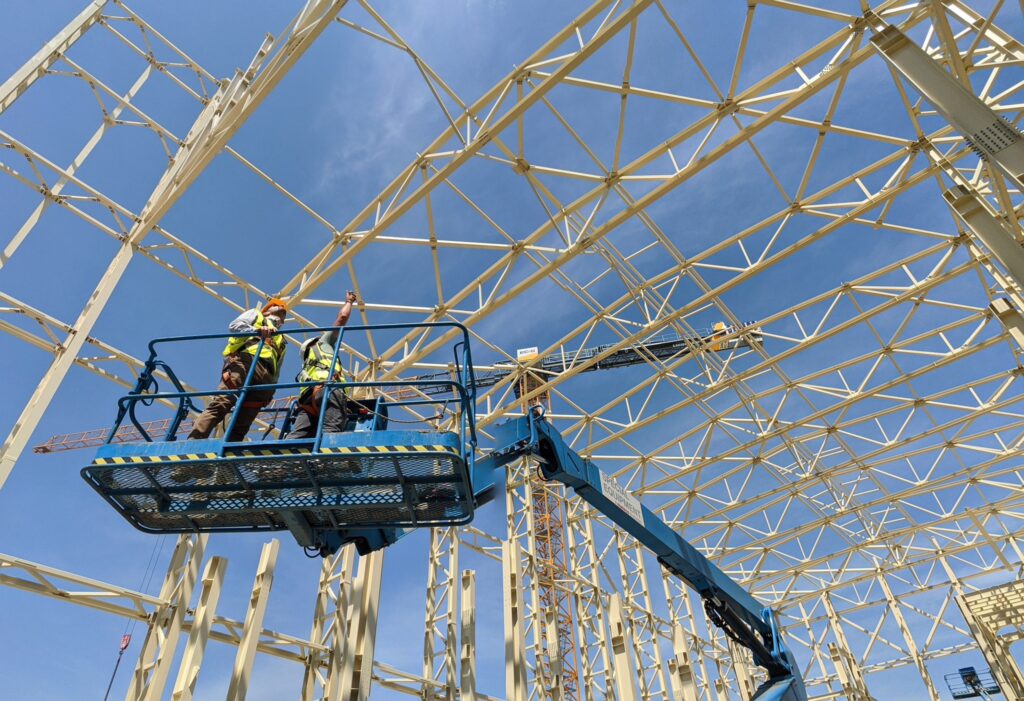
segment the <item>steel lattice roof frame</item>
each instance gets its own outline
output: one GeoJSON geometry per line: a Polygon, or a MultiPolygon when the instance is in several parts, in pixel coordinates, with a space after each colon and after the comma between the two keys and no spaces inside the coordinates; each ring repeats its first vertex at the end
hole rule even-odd
{"type": "MultiPolygon", "coordinates": [[[[1002,573],[1020,576],[1021,474],[1012,463],[1024,438],[1019,388],[1021,349],[989,305],[1003,296],[1021,311],[1019,283],[949,207],[949,228],[942,232],[888,220],[897,198],[921,185],[960,186],[1020,234],[1021,186],[975,156],[956,130],[940,121],[890,67],[917,138],[897,137],[831,121],[850,74],[876,53],[866,35],[884,23],[924,32],[923,46],[955,76],[985,75],[982,98],[1014,124],[1021,118],[1020,81],[993,95],[998,76],[1024,62],[1024,49],[995,22],[1001,2],[986,17],[959,1],[914,4],[882,3],[855,15],[780,0],[750,5],[729,87],[717,87],[669,9],[659,1],[598,1],[473,104],[464,102],[366,1],[357,4],[379,25],[373,29],[336,15],[344,3],[311,3],[298,20],[323,19],[382,41],[413,59],[451,125],[348,223],[336,226],[224,143],[224,150],[327,230],[331,241],[281,290],[308,307],[334,303],[309,297],[330,275],[346,270],[358,287],[357,257],[370,246],[429,246],[434,252],[435,306],[377,303],[361,307],[363,313],[412,315],[416,320],[458,320],[472,327],[515,302],[540,281],[551,281],[591,316],[543,350],[570,355],[596,337],[615,338],[607,354],[664,330],[693,331],[691,319],[710,308],[742,333],[743,320],[722,301],[736,289],[849,225],[860,224],[921,241],[919,249],[758,320],[767,345],[722,356],[707,352],[666,362],[650,359],[650,376],[602,405],[582,406],[563,388],[598,358],[589,358],[535,391],[555,395],[555,418],[580,450],[610,467],[636,495],[644,495],[685,535],[767,601],[781,607],[821,698],[834,697],[837,681],[822,652],[827,640],[860,633],[867,641],[856,662],[867,672],[924,661],[973,647],[967,629],[946,617],[956,588],[1002,573]],[[688,257],[647,209],[736,149],[750,149],[788,206],[688,257]],[[740,69],[758,5],[835,20],[838,32],[771,74],[739,92],[740,69]],[[660,15],[707,80],[716,99],[647,89],[630,74],[639,16],[660,15]],[[508,232],[454,178],[471,161],[514,172],[545,209],[547,221],[520,239],[508,232]],[[628,103],[641,98],[702,108],[704,115],[630,162],[621,161],[628,103]],[[568,89],[619,95],[621,108],[613,158],[605,163],[550,98],[568,89]],[[790,195],[753,139],[779,125],[814,130],[818,139],[795,192],[790,195]],[[813,192],[808,189],[823,143],[830,133],[892,146],[890,154],[813,192]],[[591,160],[589,172],[531,160],[523,124],[539,111],[546,111],[591,160]],[[448,188],[501,242],[444,239],[430,206],[432,192],[448,188]],[[438,248],[489,252],[494,260],[473,283],[446,295],[438,248]],[[620,34],[629,36],[625,71],[620,84],[573,76],[573,71],[620,34]],[[852,330],[878,347],[812,367],[793,378],[789,361],[835,351],[837,339],[852,330]],[[641,446],[651,428],[690,414],[706,420],[652,448],[641,446]],[[422,203],[427,206],[423,237],[385,233],[422,203]],[[581,255],[597,255],[607,267],[592,279],[575,279],[566,269],[581,255]],[[802,103],[833,89],[829,108],[819,121],[791,114],[802,103]],[[652,275],[632,262],[654,248],[672,263],[652,275]],[[584,183],[587,191],[565,202],[550,185],[558,178],[584,183]],[[818,218],[821,226],[793,239],[787,226],[799,217],[818,218]],[[611,275],[622,281],[619,294],[608,299],[590,289],[611,275]],[[904,314],[894,331],[885,335],[875,324],[893,311],[904,314]],[[981,374],[993,352],[1016,366],[981,374]],[[938,647],[937,630],[961,637],[963,642],[938,647]],[[881,630],[893,619],[904,639],[892,641],[881,630]],[[635,241],[617,234],[634,222],[642,233],[635,241]],[[715,132],[731,123],[736,133],[716,143],[715,132]],[[915,327],[923,309],[940,319],[915,327]],[[910,614],[929,631],[899,623],[910,614]],[[964,299],[961,285],[970,284],[978,298],[964,299]]],[[[4,160],[2,171],[41,193],[40,206],[4,250],[4,265],[49,205],[62,207],[235,310],[267,294],[158,225],[139,228],[147,213],[128,210],[74,176],[80,161],[64,169],[10,135],[1,134],[5,148],[28,165],[24,174],[4,160]]],[[[76,32],[103,25],[147,62],[134,91],[120,97],[66,54],[77,35],[44,60],[44,69],[13,77],[0,96],[3,110],[45,73],[85,80],[100,102],[103,122],[91,145],[109,128],[133,126],[151,130],[169,156],[185,143],[130,101],[155,68],[203,104],[230,88],[242,99],[268,56],[261,56],[231,84],[219,82],[120,2],[91,4],[76,32]],[[154,45],[173,52],[175,60],[157,60],[154,45]],[[140,41],[119,30],[119,22],[141,31],[140,41]]],[[[131,357],[6,294],[3,311],[34,326],[0,320],[4,331],[70,360],[124,386],[139,363],[131,357]],[[101,354],[82,358],[76,348],[87,342],[101,354]],[[127,376],[108,369],[106,360],[124,363],[127,376]]],[[[412,336],[360,357],[392,375],[416,367],[436,367],[433,353],[445,340],[412,336]]],[[[483,428],[514,408],[509,379],[483,396],[483,428]]],[[[703,640],[694,613],[673,609],[699,649],[715,660],[728,655],[721,641],[703,640]]],[[[671,636],[672,624],[624,591],[634,621],[659,619],[656,636],[671,636]]],[[[645,697],[669,693],[663,681],[640,686],[645,697]]],[[[578,542],[571,558],[592,561],[595,555],[578,542]]],[[[622,576],[643,564],[621,556],[622,576]]],[[[700,673],[702,694],[712,695],[711,675],[700,673]]],[[[512,526],[509,534],[528,541],[528,528],[512,526]]],[[[445,565],[450,598],[457,569],[445,565]]],[[[619,587],[596,574],[590,586],[619,587]]],[[[479,338],[500,356],[511,352],[479,338]]]]}

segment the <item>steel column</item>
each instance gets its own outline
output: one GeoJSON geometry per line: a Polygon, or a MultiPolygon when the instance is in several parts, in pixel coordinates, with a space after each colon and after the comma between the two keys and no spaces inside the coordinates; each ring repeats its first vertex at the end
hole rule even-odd
{"type": "MultiPolygon", "coordinates": [[[[367,701],[370,692],[377,628],[379,617],[384,551],[380,550],[360,558],[358,571],[353,585],[352,600],[347,612],[349,623],[346,633],[347,639],[339,673],[329,679],[327,698],[333,701],[367,701]]],[[[339,610],[339,615],[345,615],[344,611],[339,610]]]]}
{"type": "Polygon", "coordinates": [[[634,674],[637,670],[636,661],[631,640],[632,636],[628,618],[623,610],[623,600],[617,592],[609,595],[608,614],[610,630],[610,640],[615,670],[616,696],[617,701],[637,701],[636,688],[634,682],[634,674]]]}
{"type": "MultiPolygon", "coordinates": [[[[447,701],[454,701],[458,689],[456,624],[459,606],[458,563],[459,541],[457,528],[432,528],[431,533],[430,548],[428,558],[428,576],[426,590],[426,610],[423,653],[423,677],[441,682],[444,689],[444,696],[447,701]]],[[[433,685],[425,685],[422,692],[424,700],[432,697],[434,693],[433,685]]]]}
{"type": "Polygon", "coordinates": [[[837,614],[830,596],[827,592],[821,597],[828,617],[830,627],[836,640],[834,644],[829,645],[830,656],[836,667],[843,691],[850,701],[871,701],[871,697],[862,671],[859,659],[853,654],[842,626],[842,618],[837,614]]]}
{"type": "Polygon", "coordinates": [[[318,655],[311,653],[306,661],[301,696],[301,701],[312,701],[324,698],[335,700],[328,691],[329,680],[339,678],[343,660],[346,653],[347,633],[349,622],[349,608],[352,597],[352,579],[355,551],[354,546],[348,546],[322,561],[317,598],[315,606],[310,640],[315,644],[323,645],[329,652],[328,668],[323,670],[323,661],[318,655]]]}
{"type": "Polygon", "coordinates": [[[178,641],[197,579],[207,539],[207,535],[183,535],[179,537],[158,597],[167,604],[159,606],[151,616],[147,633],[126,696],[126,701],[159,701],[163,696],[163,691],[170,671],[178,641]]]}
{"type": "Polygon", "coordinates": [[[529,697],[526,674],[526,648],[524,632],[525,604],[523,600],[522,574],[521,561],[522,557],[521,548],[516,541],[505,541],[502,546],[503,591],[504,603],[505,674],[506,701],[526,701],[529,697]]]}
{"type": "Polygon", "coordinates": [[[698,694],[695,676],[689,657],[689,653],[684,632],[677,623],[673,628],[673,654],[668,663],[672,692],[673,701],[698,701],[698,694]]]}
{"type": "Polygon", "coordinates": [[[279,547],[279,540],[273,539],[262,548],[243,629],[243,635],[238,647],[226,697],[227,701],[244,701],[249,688],[249,682],[257,650],[257,646],[271,592],[279,547]]]}
{"type": "Polygon", "coordinates": [[[475,571],[465,569],[462,573],[460,599],[462,604],[460,630],[460,690],[459,697],[460,701],[476,701],[476,584],[475,571]]]}
{"type": "Polygon", "coordinates": [[[172,701],[191,701],[194,695],[213,621],[222,588],[227,566],[227,559],[220,557],[213,557],[208,561],[203,573],[201,590],[199,600],[194,610],[192,623],[172,695],[172,701]]]}

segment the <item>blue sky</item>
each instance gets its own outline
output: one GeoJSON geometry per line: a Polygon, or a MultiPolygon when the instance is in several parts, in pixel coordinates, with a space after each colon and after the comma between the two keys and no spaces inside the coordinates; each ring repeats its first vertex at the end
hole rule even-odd
{"type": "MultiPolygon", "coordinates": [[[[351,218],[447,125],[411,61],[386,46],[339,27],[331,27],[239,132],[231,145],[338,226],[351,218]]],[[[76,474],[89,455],[78,453],[24,457],[0,494],[0,551],[131,588],[139,586],[154,546],[167,555],[174,541],[137,534],[98,501],[76,474]]],[[[231,158],[219,156],[163,221],[162,226],[256,285],[274,292],[328,240],[325,230],[231,158]]],[[[585,7],[585,3],[489,2],[382,3],[380,12],[465,101],[470,103],[585,7]]],[[[102,693],[124,622],[5,588],[0,591],[0,628],[9,632],[0,677],[13,698],[60,699],[72,688],[102,693]],[[45,653],[71,649],[52,674],[45,653]]],[[[749,149],[739,148],[647,210],[680,252],[688,258],[786,206],[749,149]]],[[[62,210],[51,208],[34,234],[0,274],[0,289],[64,320],[74,319],[102,272],[116,244],[62,210]]],[[[761,319],[924,246],[919,238],[850,225],[724,298],[739,319],[761,319]]],[[[266,31],[278,32],[296,11],[297,3],[138,1],[131,7],[217,77],[245,67],[266,31]]],[[[232,315],[225,307],[145,260],[134,261],[94,334],[138,357],[154,335],[220,331],[232,315]]],[[[94,100],[78,81],[54,75],[38,83],[0,119],[0,128],[62,165],[69,161],[99,122],[94,100]]],[[[427,538],[421,532],[389,552],[378,658],[409,671],[420,669],[420,627],[427,538]]],[[[548,279],[476,324],[477,333],[507,352],[533,344],[544,348],[589,319],[589,312],[548,279]]],[[[115,128],[81,171],[82,178],[131,210],[141,209],[165,163],[159,143],[142,129],[115,128]]],[[[370,303],[431,307],[436,301],[428,248],[372,246],[354,263],[362,296],[370,303]]],[[[546,220],[535,196],[509,168],[477,161],[452,178],[514,238],[523,238],[546,220]]],[[[718,99],[655,12],[642,16],[633,85],[714,100],[718,99]]],[[[740,90],[842,26],[838,23],[761,7],[739,85],[740,90]],[[772,29],[785,30],[786,42],[772,41],[772,29]]],[[[914,136],[884,65],[876,56],[854,73],[835,121],[908,139],[914,136]]],[[[671,9],[720,89],[728,85],[745,6],[691,3],[671,9]]],[[[34,3],[9,0],[0,32],[0,75],[8,75],[81,9],[82,2],[34,3]]],[[[33,439],[107,424],[119,390],[78,368],[70,374],[33,439]]],[[[267,627],[306,636],[317,568],[284,535],[267,627]]],[[[563,87],[550,97],[607,166],[611,161],[618,95],[563,87]]],[[[638,98],[631,101],[621,161],[629,162],[701,114],[700,109],[638,98]]],[[[528,161],[541,165],[594,173],[594,163],[542,109],[534,109],[527,123],[528,161]]],[[[17,359],[0,370],[6,397],[0,404],[0,426],[11,425],[47,365],[47,356],[0,336],[0,355],[17,359]]],[[[221,614],[242,619],[262,539],[240,536],[213,538],[208,552],[231,556],[221,614]]],[[[816,132],[780,124],[754,141],[790,194],[795,190],[816,132]]],[[[74,59],[118,91],[127,90],[143,66],[101,32],[92,32],[71,52],[74,59]]],[[[830,136],[807,193],[888,154],[894,147],[830,136]]],[[[197,104],[156,75],[136,102],[178,136],[188,131],[197,104]]],[[[569,380],[563,391],[592,411],[650,373],[645,367],[569,380]]],[[[911,227],[951,229],[934,180],[900,198],[890,218],[911,227]]],[[[444,239],[503,241],[443,187],[433,197],[444,239]]],[[[477,568],[480,630],[500,630],[499,573],[464,550],[463,567],[477,568]]],[[[251,699],[270,699],[293,693],[302,672],[297,665],[259,660],[251,699]]],[[[848,335],[785,367],[794,378],[829,366],[836,352],[854,356],[874,343],[862,334],[848,335]]],[[[446,295],[470,283],[495,255],[441,250],[446,295]]],[[[611,83],[621,81],[625,37],[620,35],[575,75],[611,83]]],[[[222,696],[234,650],[211,644],[197,699],[222,696]]],[[[35,203],[35,194],[5,178],[0,183],[6,240],[35,203]]],[[[659,446],[705,418],[692,407],[651,427],[637,441],[659,446]]],[[[479,649],[481,690],[502,696],[503,654],[497,640],[479,649]]],[[[217,380],[213,348],[174,365],[195,385],[217,380]]],[[[651,236],[633,219],[609,235],[606,242],[630,253],[651,236]]],[[[582,255],[564,267],[570,278],[584,282],[607,266],[598,255],[582,255]]],[[[539,179],[566,202],[592,187],[590,183],[541,175],[539,179]]],[[[632,259],[641,275],[657,275],[671,264],[659,248],[632,259]]],[[[385,233],[423,236],[424,210],[418,206],[385,233]]],[[[601,306],[623,294],[623,283],[608,275],[588,290],[601,306]]],[[[339,299],[353,283],[345,271],[312,294],[314,298],[339,299]]],[[[782,240],[791,241],[823,225],[821,219],[801,214],[787,228],[782,240]]],[[[977,300],[979,283],[965,276],[948,285],[948,298],[977,300]]],[[[797,109],[797,114],[820,119],[829,91],[797,109]]],[[[981,359],[994,367],[1014,361],[1004,345],[981,359]]],[[[708,326],[722,316],[712,308],[686,320],[694,327],[708,326]]],[[[957,382],[951,370],[923,383],[925,392],[957,382]]],[[[480,516],[480,525],[497,533],[501,518],[497,509],[480,516]]],[[[697,291],[684,282],[671,299],[678,309],[697,291]]],[[[616,340],[611,327],[598,327],[587,346],[616,340]]],[[[318,323],[329,323],[334,310],[304,309],[318,323]]],[[[678,392],[665,390],[654,401],[666,406],[680,399],[678,392]]],[[[712,286],[728,279],[727,272],[702,270],[712,286]]],[[[413,315],[381,314],[370,321],[414,321],[413,315]]],[[[724,124],[710,142],[714,147],[736,131],[724,124]]],[[[1022,23],[1011,13],[1004,28],[1020,36],[1022,23]]],[[[510,273],[515,281],[533,271],[525,262],[510,273]]],[[[907,668],[890,674],[893,685],[914,674],[907,668]]],[[[622,201],[609,201],[603,220],[623,208],[622,201]]],[[[650,183],[627,185],[636,197],[650,190],[650,183]]],[[[476,349],[479,362],[498,360],[494,352],[476,349]]],[[[365,22],[365,13],[349,7],[342,15],[365,22]]],[[[857,2],[836,2],[833,6],[856,13],[857,2]]],[[[123,668],[113,695],[125,686],[128,670],[123,668]]],[[[922,313],[922,328],[942,316],[922,313]]],[[[541,243],[559,245],[551,233],[541,243]]]]}

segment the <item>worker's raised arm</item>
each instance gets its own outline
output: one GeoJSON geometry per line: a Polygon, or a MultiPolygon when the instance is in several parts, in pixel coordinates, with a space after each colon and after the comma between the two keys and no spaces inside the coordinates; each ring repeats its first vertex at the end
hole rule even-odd
{"type": "MultiPolygon", "coordinates": [[[[356,295],[351,291],[347,291],[345,301],[339,310],[333,326],[342,327],[346,325],[351,315],[353,305],[357,300],[356,295]]],[[[322,335],[322,342],[328,346],[333,346],[337,340],[338,336],[338,331],[325,331],[322,335]]]]}
{"type": "Polygon", "coordinates": [[[334,325],[339,326],[345,326],[347,323],[351,315],[353,305],[357,300],[355,293],[351,291],[347,291],[345,301],[341,308],[340,308],[334,325]]]}

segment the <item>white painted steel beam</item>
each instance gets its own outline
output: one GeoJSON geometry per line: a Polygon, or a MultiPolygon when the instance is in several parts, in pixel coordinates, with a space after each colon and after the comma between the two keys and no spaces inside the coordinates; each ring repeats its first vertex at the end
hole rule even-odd
{"type": "Polygon", "coordinates": [[[609,596],[608,611],[608,618],[610,630],[610,641],[614,666],[616,697],[618,701],[637,701],[638,697],[636,692],[635,675],[638,670],[628,620],[623,609],[623,601],[618,593],[614,593],[609,596]]]}
{"type": "Polygon", "coordinates": [[[463,570],[461,580],[460,600],[462,605],[460,628],[460,682],[459,697],[460,701],[476,701],[476,614],[476,581],[475,570],[463,570]]]}
{"type": "Polygon", "coordinates": [[[206,534],[198,535],[183,535],[179,537],[160,591],[159,598],[162,603],[148,622],[148,630],[126,696],[126,701],[160,701],[170,673],[180,635],[183,629],[186,615],[198,577],[207,539],[206,534]]]}
{"type": "Polygon", "coordinates": [[[263,545],[243,627],[242,637],[237,650],[226,697],[227,701],[244,701],[249,690],[252,670],[256,655],[259,636],[269,601],[280,543],[276,538],[263,545]]]}
{"type": "Polygon", "coordinates": [[[49,67],[55,62],[98,21],[106,4],[106,0],[91,0],[81,13],[60,31],[17,71],[0,86],[0,114],[7,110],[31,85],[44,75],[49,67]]]}
{"type": "Polygon", "coordinates": [[[193,612],[192,622],[171,697],[172,701],[191,701],[194,695],[209,638],[227,567],[227,559],[220,557],[213,557],[207,563],[203,573],[199,600],[193,612]]]}
{"type": "Polygon", "coordinates": [[[1005,220],[996,217],[981,197],[974,191],[962,186],[943,192],[944,198],[963,220],[972,234],[978,238],[987,249],[991,251],[1007,271],[1017,286],[1018,292],[1024,289],[1024,248],[1021,244],[1022,233],[1019,227],[1010,227],[1005,220]]]}
{"type": "Polygon", "coordinates": [[[526,674],[524,619],[526,615],[526,608],[523,599],[522,572],[521,564],[522,558],[521,548],[517,541],[506,541],[502,546],[502,556],[504,611],[505,695],[506,701],[527,701],[529,695],[526,674]]]}
{"type": "Polygon", "coordinates": [[[870,40],[878,50],[965,138],[979,156],[994,163],[1020,187],[1024,187],[1024,135],[1015,127],[948,73],[937,62],[896,27],[887,25],[870,40]]]}

